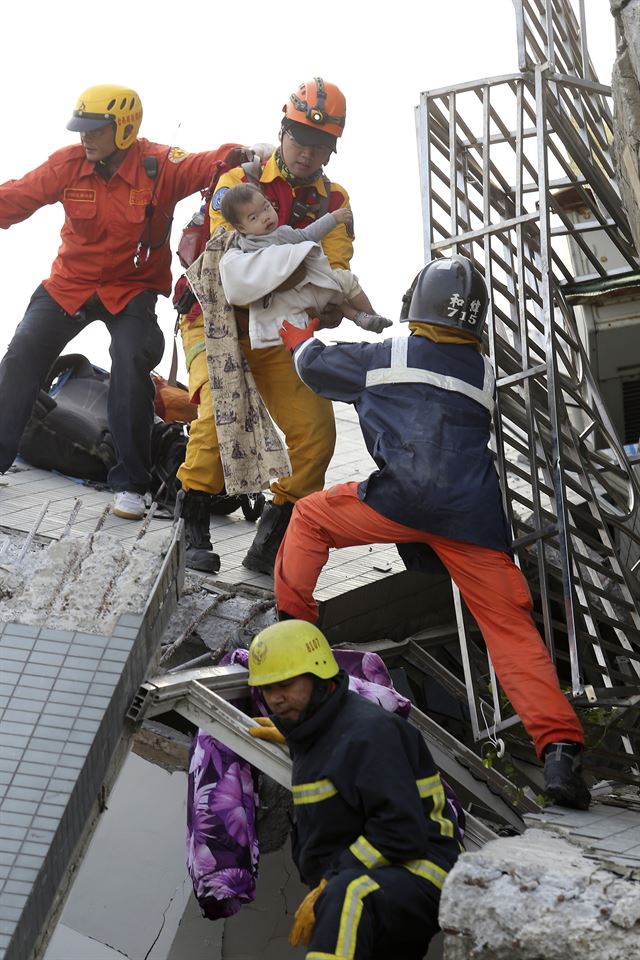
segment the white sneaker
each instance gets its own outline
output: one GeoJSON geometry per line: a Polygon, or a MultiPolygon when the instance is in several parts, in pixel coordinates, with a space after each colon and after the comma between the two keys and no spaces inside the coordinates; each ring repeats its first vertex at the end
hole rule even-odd
{"type": "Polygon", "coordinates": [[[115,494],[112,510],[113,514],[121,518],[132,520],[138,520],[142,519],[145,513],[145,501],[143,496],[139,493],[128,491],[120,491],[115,494]]]}

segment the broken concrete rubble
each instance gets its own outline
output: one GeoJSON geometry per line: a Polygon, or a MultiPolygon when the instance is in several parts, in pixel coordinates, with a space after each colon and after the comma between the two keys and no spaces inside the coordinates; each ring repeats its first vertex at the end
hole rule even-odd
{"type": "Polygon", "coordinates": [[[125,545],[107,533],[99,532],[90,537],[70,537],[51,542],[45,549],[35,549],[23,557],[10,548],[4,552],[0,565],[0,621],[42,626],[55,619],[57,629],[85,630],[108,635],[121,614],[139,613],[143,611],[174,532],[169,528],[139,540],[132,546],[125,545]]]}
{"type": "Polygon", "coordinates": [[[441,903],[440,920],[444,933],[444,960],[472,960],[489,957],[496,960],[621,960],[640,955],[640,886],[629,869],[627,877],[619,875],[604,861],[587,856],[581,846],[547,830],[529,829],[522,835],[490,842],[479,851],[463,855],[447,879],[441,903]]]}

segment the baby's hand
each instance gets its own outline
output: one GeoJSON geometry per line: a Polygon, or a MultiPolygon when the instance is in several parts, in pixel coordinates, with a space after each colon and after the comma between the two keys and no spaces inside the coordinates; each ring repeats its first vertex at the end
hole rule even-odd
{"type": "Polygon", "coordinates": [[[349,208],[343,207],[331,212],[332,213],[338,224],[343,224],[349,227],[353,227],[353,213],[349,208]]]}

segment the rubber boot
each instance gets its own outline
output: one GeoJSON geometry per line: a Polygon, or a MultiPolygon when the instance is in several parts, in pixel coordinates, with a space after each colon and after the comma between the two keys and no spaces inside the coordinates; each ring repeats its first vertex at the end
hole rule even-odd
{"type": "Polygon", "coordinates": [[[217,573],[220,568],[220,556],[213,552],[210,534],[210,517],[212,496],[206,492],[195,490],[189,490],[185,492],[182,508],[182,516],[184,520],[186,545],[186,566],[191,569],[208,573],[217,573]]]}
{"type": "Polygon", "coordinates": [[[242,563],[248,569],[272,576],[277,553],[285,534],[292,514],[293,504],[289,502],[277,505],[272,502],[266,505],[260,519],[254,540],[242,563]]]}
{"type": "Polygon", "coordinates": [[[583,749],[580,744],[572,742],[559,742],[549,744],[544,750],[544,766],[545,794],[551,803],[574,809],[585,810],[589,807],[591,796],[582,775],[582,761],[583,749]]]}

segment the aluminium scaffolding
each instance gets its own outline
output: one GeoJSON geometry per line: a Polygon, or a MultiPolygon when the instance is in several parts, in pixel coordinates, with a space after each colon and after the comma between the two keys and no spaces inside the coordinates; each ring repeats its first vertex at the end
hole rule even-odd
{"type": "MultiPolygon", "coordinates": [[[[515,0],[520,72],[422,93],[416,113],[426,260],[458,252],[471,258],[486,277],[492,300],[485,344],[496,370],[497,398],[492,442],[512,532],[514,553],[533,590],[536,618],[562,680],[575,704],[605,708],[591,715],[597,743],[591,743],[591,768],[599,774],[639,783],[640,735],[637,707],[640,702],[640,527],[637,522],[640,486],[600,395],[581,337],[573,303],[588,284],[639,279],[637,257],[617,187],[611,153],[613,130],[610,88],[598,82],[588,54],[584,0],[515,0]],[[614,268],[600,255],[594,236],[616,251],[614,268]],[[575,218],[566,204],[567,191],[584,214],[575,218]],[[578,276],[573,264],[585,265],[578,276]]],[[[462,662],[475,740],[493,740],[516,719],[506,714],[493,670],[454,586],[462,662]],[[494,702],[487,719],[486,700],[494,702]]]]}

